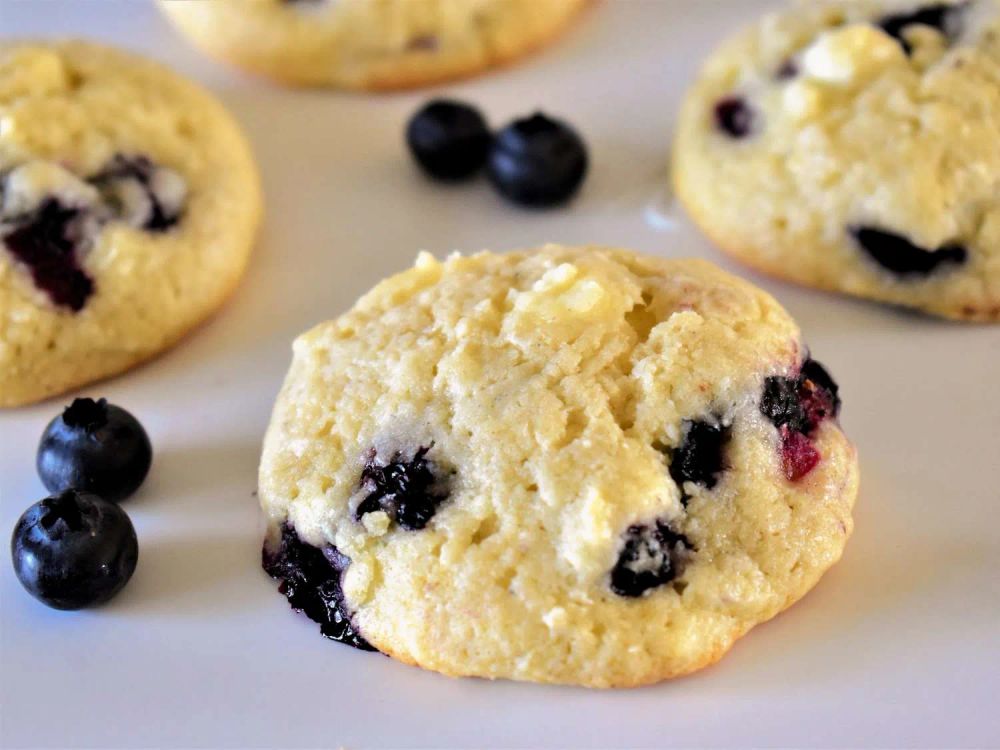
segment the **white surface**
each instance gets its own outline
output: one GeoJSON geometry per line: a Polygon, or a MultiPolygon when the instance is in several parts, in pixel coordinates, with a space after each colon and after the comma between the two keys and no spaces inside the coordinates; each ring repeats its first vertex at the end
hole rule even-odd
{"type": "MultiPolygon", "coordinates": [[[[4,35],[80,34],[141,50],[204,82],[222,97],[245,126],[258,153],[268,197],[266,226],[248,278],[237,297],[215,321],[159,361],[86,393],[107,396],[137,413],[150,430],[157,456],[150,481],[127,506],[140,534],[140,563],[131,585],[109,607],[86,613],[51,612],[22,592],[7,562],[0,563],[0,692],[3,746],[417,746],[421,747],[747,745],[840,746],[952,746],[1000,744],[996,693],[1000,690],[1000,494],[996,485],[1000,447],[1000,327],[960,327],[768,281],[728,263],[684,219],[647,224],[647,206],[660,200],[669,131],[683,86],[714,41],[763,5],[753,0],[609,1],[594,9],[558,46],[518,67],[445,89],[481,104],[496,124],[538,105],[579,125],[592,147],[593,170],[583,194],[569,210],[529,214],[503,205],[483,182],[455,190],[431,186],[411,169],[400,140],[405,119],[431,92],[378,96],[285,91],[242,77],[203,58],[176,36],[147,3],[102,1],[0,3],[0,29],[4,35]],[[860,448],[863,478],[856,533],[843,560],[802,603],[744,639],[720,665],[689,678],[641,690],[605,693],[442,677],[325,641],[309,621],[292,614],[259,568],[260,524],[253,495],[259,444],[297,332],[340,312],[380,277],[409,265],[418,248],[433,250],[528,247],[546,241],[612,243],[672,256],[702,255],[750,277],[776,294],[799,320],[815,353],[840,380],[845,400],[843,424],[860,448]]],[[[66,398],[37,407],[0,414],[0,529],[11,529],[21,510],[44,494],[33,470],[35,444],[44,425],[66,398]]]]}

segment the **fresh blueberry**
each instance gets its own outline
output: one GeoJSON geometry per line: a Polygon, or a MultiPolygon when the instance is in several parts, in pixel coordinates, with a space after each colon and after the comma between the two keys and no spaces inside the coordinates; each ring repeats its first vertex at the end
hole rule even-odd
{"type": "Polygon", "coordinates": [[[276,548],[270,550],[266,544],[262,553],[262,567],[272,578],[280,582],[279,589],[294,610],[301,612],[321,625],[321,634],[330,639],[366,651],[376,651],[358,632],[347,609],[341,587],[341,577],[351,561],[332,546],[322,549],[303,543],[290,525],[283,524],[280,541],[276,548]]]}
{"type": "Polygon", "coordinates": [[[412,117],[407,127],[406,137],[411,153],[417,162],[428,175],[441,180],[455,181],[467,178],[479,171],[485,163],[491,140],[491,136],[486,122],[478,110],[461,102],[446,100],[434,100],[425,106],[412,117]]]}
{"type": "Polygon", "coordinates": [[[915,245],[902,236],[869,227],[853,227],[849,231],[859,245],[874,261],[884,268],[898,275],[927,276],[945,265],[962,265],[968,260],[968,250],[961,245],[953,244],[934,250],[928,250],[915,245]]]}
{"type": "Polygon", "coordinates": [[[25,589],[41,602],[56,609],[75,610],[96,605],[111,599],[127,584],[135,569],[138,557],[137,537],[129,516],[118,506],[90,493],[68,490],[61,494],[39,501],[26,510],[16,524],[11,541],[11,550],[15,573],[25,589]]]}
{"type": "Polygon", "coordinates": [[[686,537],[670,529],[668,525],[658,521],[653,525],[632,525],[626,532],[622,549],[617,562],[611,573],[611,590],[622,597],[637,598],[654,588],[670,582],[680,576],[694,548],[686,537]]]}
{"type": "Polygon", "coordinates": [[[671,477],[683,489],[684,482],[691,482],[711,489],[716,485],[719,474],[725,469],[724,450],[730,436],[730,430],[722,425],[706,421],[685,421],[683,427],[683,439],[680,446],[673,452],[669,469],[671,477]]]}
{"type": "Polygon", "coordinates": [[[566,202],[577,192],[588,170],[588,156],[585,143],[574,129],[564,122],[537,113],[529,117],[514,121],[498,133],[491,148],[488,161],[488,175],[495,188],[506,198],[514,203],[530,207],[549,207],[566,202]]]}
{"type": "Polygon", "coordinates": [[[357,519],[370,512],[384,511],[403,528],[410,531],[423,529],[435,514],[439,505],[447,499],[448,493],[436,474],[434,464],[425,457],[432,446],[420,448],[409,461],[398,452],[384,465],[379,462],[373,449],[361,476],[361,487],[367,494],[358,506],[355,515],[357,519]]]}
{"type": "Polygon", "coordinates": [[[14,257],[29,269],[36,286],[48,295],[53,303],[77,313],[83,308],[94,290],[94,283],[81,267],[77,256],[78,230],[82,216],[81,210],[64,206],[53,197],[41,203],[34,212],[13,223],[14,228],[2,236],[0,240],[14,257]]]}
{"type": "Polygon", "coordinates": [[[752,132],[755,117],[752,109],[744,98],[736,96],[732,96],[723,99],[716,103],[714,110],[714,116],[717,127],[731,137],[737,139],[744,138],[752,132]]]}
{"type": "Polygon", "coordinates": [[[912,52],[911,46],[905,38],[904,33],[907,28],[914,25],[923,25],[937,30],[950,39],[958,35],[961,23],[961,14],[967,4],[956,5],[941,3],[921,7],[911,12],[895,14],[884,17],[878,23],[879,27],[889,35],[897,40],[907,54],[912,52]]]}
{"type": "Polygon", "coordinates": [[[123,500],[135,492],[145,479],[152,463],[152,449],[148,436],[141,425],[129,412],[106,401],[83,398],[76,400],[48,425],[43,434],[37,453],[37,470],[46,488],[55,493],[70,489],[92,492],[114,503],[123,500]]]}

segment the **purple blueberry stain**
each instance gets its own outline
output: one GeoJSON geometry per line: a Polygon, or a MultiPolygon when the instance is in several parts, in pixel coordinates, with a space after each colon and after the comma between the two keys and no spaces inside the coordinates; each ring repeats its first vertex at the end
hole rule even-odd
{"type": "Polygon", "coordinates": [[[714,111],[714,119],[717,127],[726,134],[735,139],[741,139],[750,135],[753,129],[755,117],[753,109],[743,97],[733,95],[722,99],[715,104],[714,111]]]}
{"type": "Polygon", "coordinates": [[[438,466],[426,456],[434,445],[419,448],[408,460],[399,450],[385,463],[379,460],[376,449],[369,452],[360,480],[360,488],[366,494],[355,510],[355,517],[358,521],[367,513],[384,511],[402,528],[409,531],[424,529],[436,513],[439,507],[448,497],[448,490],[438,466]]]}
{"type": "Polygon", "coordinates": [[[11,254],[28,269],[36,287],[47,295],[54,305],[76,312],[81,311],[94,291],[94,282],[81,266],[79,257],[79,246],[82,240],[81,223],[84,217],[84,210],[64,205],[55,198],[46,198],[32,213],[11,220],[12,228],[5,232],[0,239],[11,254]]]}
{"type": "Polygon", "coordinates": [[[820,462],[821,456],[811,441],[815,431],[825,419],[837,419],[841,406],[839,388],[826,369],[818,362],[810,358],[805,361],[797,374],[792,377],[774,376],[766,378],[759,407],[762,414],[777,428],[781,441],[781,456],[784,473],[790,481],[796,481],[807,475],[820,462]]]}
{"type": "Polygon", "coordinates": [[[352,614],[347,607],[341,584],[343,574],[350,564],[350,560],[331,545],[321,549],[303,542],[292,527],[286,523],[281,528],[281,537],[276,547],[270,548],[265,544],[262,554],[262,567],[268,575],[279,582],[279,590],[286,598],[293,609],[304,614],[320,625],[321,634],[327,638],[364,651],[377,651],[358,631],[352,620],[352,614]]]}
{"type": "Polygon", "coordinates": [[[878,265],[898,276],[925,277],[945,268],[963,265],[968,261],[968,250],[960,244],[949,244],[936,249],[928,249],[918,246],[903,236],[876,228],[864,226],[856,226],[849,229],[850,234],[860,248],[878,265]]]}
{"type": "Polygon", "coordinates": [[[650,524],[637,524],[629,527],[623,536],[622,547],[610,577],[610,587],[615,594],[628,598],[638,598],[655,588],[668,584],[681,576],[695,549],[686,536],[671,529],[669,525],[661,521],[650,524]]]}

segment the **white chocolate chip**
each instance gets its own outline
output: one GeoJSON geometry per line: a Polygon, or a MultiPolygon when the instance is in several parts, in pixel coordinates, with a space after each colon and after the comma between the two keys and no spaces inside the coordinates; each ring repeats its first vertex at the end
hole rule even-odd
{"type": "Polygon", "coordinates": [[[906,55],[899,43],[876,27],[865,24],[858,24],[823,33],[802,55],[802,72],[808,78],[834,85],[853,85],[868,79],[891,65],[906,63],[906,55]]]}

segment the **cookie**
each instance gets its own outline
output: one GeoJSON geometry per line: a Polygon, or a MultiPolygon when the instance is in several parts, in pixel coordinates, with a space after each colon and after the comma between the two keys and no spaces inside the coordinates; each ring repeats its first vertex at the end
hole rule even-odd
{"type": "Polygon", "coordinates": [[[82,42],[16,43],[0,46],[0,407],[27,404],[120,372],[161,352],[216,310],[235,287],[247,262],[262,207],[257,171],[244,136],[220,103],[198,86],[149,61],[118,50],[82,42]]]}
{"type": "Polygon", "coordinates": [[[937,2],[856,0],[849,2],[822,1],[799,5],[767,18],[729,41],[710,57],[682,107],[673,156],[673,175],[677,193],[695,222],[726,251],[759,270],[805,285],[859,296],[965,321],[1000,321],[1000,128],[1000,1],[988,0],[937,2]]]}
{"type": "Polygon", "coordinates": [[[362,89],[397,89],[431,84],[492,68],[528,53],[556,36],[585,4],[586,0],[212,0],[160,0],[160,7],[184,34],[209,53],[247,70],[287,84],[362,89]]]}
{"type": "Polygon", "coordinates": [[[855,450],[837,425],[840,400],[836,384],[806,350],[794,321],[769,295],[703,261],[662,260],[608,248],[548,246],[537,251],[450,257],[443,264],[422,253],[414,268],[380,283],[343,316],[300,337],[266,437],[260,472],[260,497],[269,527],[262,560],[294,607],[315,619],[328,637],[443,673],[603,687],[640,685],[697,670],[719,659],[741,635],[802,597],[840,556],[850,533],[858,476],[855,450]]]}

